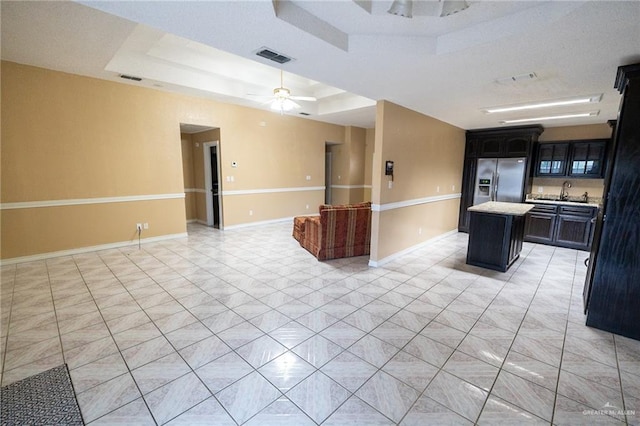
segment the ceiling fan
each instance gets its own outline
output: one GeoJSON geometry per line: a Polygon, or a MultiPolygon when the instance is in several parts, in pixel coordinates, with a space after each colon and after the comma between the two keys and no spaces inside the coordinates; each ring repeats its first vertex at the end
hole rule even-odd
{"type": "Polygon", "coordinates": [[[280,74],[280,87],[274,88],[273,91],[273,95],[263,95],[249,94],[249,96],[260,97],[268,97],[273,98],[266,102],[272,110],[278,111],[282,114],[302,106],[293,101],[309,101],[313,102],[318,100],[314,97],[310,96],[297,96],[291,95],[291,90],[283,86],[283,72],[281,69],[280,74]]]}

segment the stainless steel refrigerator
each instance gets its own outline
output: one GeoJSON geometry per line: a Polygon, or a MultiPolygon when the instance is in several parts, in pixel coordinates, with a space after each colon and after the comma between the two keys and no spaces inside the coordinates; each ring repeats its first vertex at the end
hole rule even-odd
{"type": "Polygon", "coordinates": [[[477,160],[477,171],[476,182],[474,192],[474,205],[480,204],[489,201],[518,202],[522,202],[525,180],[526,158],[483,158],[477,160]]]}

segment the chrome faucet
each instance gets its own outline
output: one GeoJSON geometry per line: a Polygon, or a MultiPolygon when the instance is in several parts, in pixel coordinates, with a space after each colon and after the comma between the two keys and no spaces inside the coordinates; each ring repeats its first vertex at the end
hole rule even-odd
{"type": "Polygon", "coordinates": [[[571,183],[568,181],[564,181],[566,182],[563,182],[559,198],[561,199],[559,200],[565,201],[568,199],[568,195],[567,188],[571,188],[571,183]]]}

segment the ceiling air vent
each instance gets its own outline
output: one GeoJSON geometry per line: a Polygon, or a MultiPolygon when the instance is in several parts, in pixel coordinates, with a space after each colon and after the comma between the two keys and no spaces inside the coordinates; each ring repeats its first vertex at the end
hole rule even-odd
{"type": "Polygon", "coordinates": [[[121,73],[120,78],[127,79],[135,81],[142,81],[142,78],[139,77],[122,74],[121,73]]]}
{"type": "Polygon", "coordinates": [[[262,48],[256,52],[257,55],[267,59],[269,59],[280,64],[286,63],[292,60],[291,58],[267,48],[262,48]]]}

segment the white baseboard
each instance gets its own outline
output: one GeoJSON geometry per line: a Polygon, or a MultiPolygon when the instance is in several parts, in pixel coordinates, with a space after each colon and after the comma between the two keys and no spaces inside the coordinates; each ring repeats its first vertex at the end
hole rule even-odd
{"type": "Polygon", "coordinates": [[[457,234],[459,230],[455,229],[450,231],[432,238],[416,245],[407,248],[401,251],[395,253],[377,261],[369,259],[369,266],[374,267],[379,267],[396,259],[416,250],[430,245],[440,240],[449,236],[457,234]]]}
{"type": "MultiPolygon", "coordinates": [[[[0,266],[8,265],[27,262],[43,260],[51,258],[80,254],[84,253],[111,249],[137,245],[139,241],[133,240],[85,247],[59,251],[19,257],[0,260],[0,266]]],[[[171,234],[141,239],[139,243],[144,244],[161,241],[187,237],[189,235],[186,233],[171,234]]]]}

